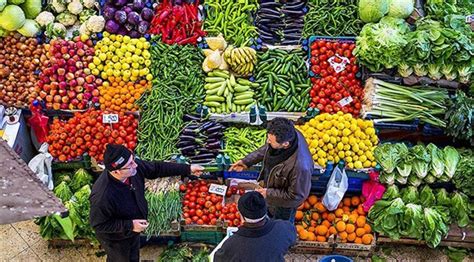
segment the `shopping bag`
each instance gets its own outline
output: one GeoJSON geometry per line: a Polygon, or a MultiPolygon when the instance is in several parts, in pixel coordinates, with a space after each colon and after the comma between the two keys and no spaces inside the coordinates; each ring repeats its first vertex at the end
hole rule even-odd
{"type": "Polygon", "coordinates": [[[377,200],[381,199],[385,191],[385,186],[380,183],[379,182],[378,178],[379,174],[379,172],[375,171],[371,171],[369,175],[370,179],[369,181],[365,181],[363,184],[362,190],[362,194],[366,200],[365,201],[362,205],[363,205],[363,207],[364,211],[368,212],[373,205],[377,200]]]}
{"type": "Polygon", "coordinates": [[[345,169],[338,166],[336,166],[333,171],[327,185],[327,189],[325,194],[323,198],[323,205],[330,211],[336,210],[338,206],[348,188],[348,178],[345,172],[345,169]]]}
{"type": "Polygon", "coordinates": [[[47,186],[49,190],[53,190],[54,187],[53,178],[51,167],[52,163],[52,157],[48,150],[49,146],[47,143],[43,143],[39,150],[39,154],[34,157],[28,164],[29,168],[34,172],[41,181],[41,182],[47,186]]]}

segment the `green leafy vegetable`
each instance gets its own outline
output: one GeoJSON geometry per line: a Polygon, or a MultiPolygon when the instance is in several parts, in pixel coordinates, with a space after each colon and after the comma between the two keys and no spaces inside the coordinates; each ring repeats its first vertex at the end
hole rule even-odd
{"type": "Polygon", "coordinates": [[[391,201],[380,200],[376,202],[369,212],[369,220],[373,221],[374,229],[378,232],[382,233],[388,236],[393,239],[399,239],[400,237],[401,225],[400,221],[402,221],[405,207],[405,205],[401,198],[397,198],[391,201]]]}
{"type": "Polygon", "coordinates": [[[400,195],[400,193],[398,187],[395,185],[391,185],[389,186],[388,186],[384,194],[382,199],[387,200],[392,200],[399,197],[400,195]]]}
{"type": "Polygon", "coordinates": [[[429,247],[434,248],[438,246],[443,236],[446,235],[449,229],[448,225],[444,223],[442,216],[439,212],[431,208],[424,208],[424,219],[425,223],[424,232],[424,238],[426,242],[429,247]]]}
{"type": "Polygon", "coordinates": [[[87,173],[87,171],[81,168],[82,169],[79,169],[74,173],[73,178],[71,182],[70,187],[74,192],[77,191],[86,185],[87,185],[91,184],[93,179],[91,175],[87,173]]]}
{"type": "Polygon", "coordinates": [[[454,148],[450,146],[448,146],[443,149],[444,155],[444,163],[445,167],[444,174],[441,179],[441,180],[446,182],[451,180],[454,175],[456,171],[456,168],[459,162],[460,158],[459,152],[454,148]]]}
{"type": "Polygon", "coordinates": [[[389,0],[360,0],[359,3],[358,9],[359,15],[362,21],[367,22],[365,23],[377,22],[389,12],[389,0]]]}
{"type": "Polygon", "coordinates": [[[62,181],[58,186],[54,188],[54,194],[64,203],[70,199],[73,195],[71,190],[69,186],[67,185],[65,181],[62,181]]]}
{"type": "Polygon", "coordinates": [[[424,220],[423,217],[423,209],[421,205],[415,205],[417,204],[408,203],[404,211],[403,218],[402,235],[418,239],[422,239],[423,237],[424,220]]]}
{"type": "Polygon", "coordinates": [[[450,210],[454,221],[458,224],[459,227],[466,227],[469,223],[469,213],[470,215],[469,202],[467,196],[459,192],[455,192],[452,197],[451,201],[452,205],[450,210]]]}
{"type": "Polygon", "coordinates": [[[464,149],[459,151],[461,155],[453,180],[454,184],[455,184],[456,188],[471,198],[474,198],[474,150],[470,149],[464,149]]]}
{"type": "Polygon", "coordinates": [[[400,160],[400,153],[397,146],[387,143],[375,147],[374,154],[376,160],[382,167],[384,171],[388,173],[392,173],[395,169],[399,160],[400,160]]]}
{"type": "Polygon", "coordinates": [[[417,188],[413,186],[408,186],[410,187],[403,188],[401,191],[401,196],[402,200],[406,203],[415,203],[415,204],[419,202],[419,194],[417,188]]]}
{"type": "Polygon", "coordinates": [[[423,179],[428,174],[429,166],[431,160],[431,156],[423,145],[417,145],[412,148],[412,150],[414,157],[413,164],[413,168],[417,176],[421,179],[423,179]]]}
{"type": "Polygon", "coordinates": [[[398,18],[400,18],[404,19],[410,16],[414,9],[414,1],[412,0],[390,0],[388,15],[388,16],[398,18]]]}
{"type": "Polygon", "coordinates": [[[409,176],[408,180],[408,184],[412,186],[417,187],[421,185],[423,181],[415,174],[413,173],[409,176]]]}
{"type": "Polygon", "coordinates": [[[461,91],[457,91],[454,100],[450,100],[450,104],[445,117],[447,124],[446,133],[451,136],[457,139],[467,140],[474,146],[474,98],[467,97],[465,93],[461,91]]]}
{"type": "Polygon", "coordinates": [[[435,145],[431,143],[427,146],[427,149],[431,157],[430,168],[430,174],[431,174],[436,178],[440,178],[444,172],[444,155],[443,151],[439,149],[436,145],[435,145]]]}
{"type": "Polygon", "coordinates": [[[411,152],[408,148],[404,143],[399,143],[398,145],[399,154],[401,155],[400,160],[397,166],[397,170],[400,176],[407,177],[409,177],[411,173],[412,169],[413,154],[411,152]]]}
{"type": "Polygon", "coordinates": [[[431,188],[430,187],[425,185],[420,192],[420,202],[422,206],[426,207],[430,207],[435,205],[436,204],[436,200],[433,192],[431,188]]]}
{"type": "Polygon", "coordinates": [[[444,188],[442,188],[438,190],[435,197],[436,199],[436,204],[440,206],[447,206],[447,207],[451,206],[451,201],[447,192],[444,188]]]}

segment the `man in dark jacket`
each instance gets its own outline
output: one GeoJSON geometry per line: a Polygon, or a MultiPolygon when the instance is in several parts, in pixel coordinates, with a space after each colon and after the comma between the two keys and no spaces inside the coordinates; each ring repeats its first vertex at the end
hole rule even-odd
{"type": "Polygon", "coordinates": [[[178,176],[187,176],[191,174],[199,176],[204,168],[200,166],[160,162],[156,161],[150,162],[136,159],[128,149],[121,145],[108,144],[104,155],[104,162],[106,169],[93,185],[90,197],[90,222],[102,247],[107,252],[107,261],[139,261],[139,234],[145,230],[148,225],[147,219],[148,211],[147,203],[144,194],[145,190],[144,179],[155,179],[159,177],[178,176]]]}
{"type": "Polygon", "coordinates": [[[293,122],[284,118],[275,118],[267,124],[267,144],[232,165],[230,171],[242,171],[253,165],[263,161],[262,168],[258,180],[263,182],[263,188],[258,190],[267,200],[270,217],[277,219],[289,220],[293,223],[297,207],[302,204],[309,194],[311,186],[311,178],[314,167],[314,163],[306,141],[302,134],[294,128],[293,122]]]}
{"type": "Polygon", "coordinates": [[[267,209],[265,200],[260,193],[253,191],[245,194],[238,200],[238,209],[241,214],[241,218],[243,225],[228,239],[223,244],[219,250],[217,250],[214,256],[214,261],[219,262],[223,261],[228,262],[236,261],[249,262],[253,261],[258,262],[267,262],[284,261],[284,256],[288,251],[289,247],[296,243],[296,235],[295,226],[288,221],[280,220],[272,220],[267,217],[267,209]]]}

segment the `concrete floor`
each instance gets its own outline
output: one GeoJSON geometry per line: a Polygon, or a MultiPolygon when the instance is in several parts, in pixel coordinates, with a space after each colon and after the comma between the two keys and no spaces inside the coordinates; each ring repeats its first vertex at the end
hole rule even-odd
{"type": "MultiPolygon", "coordinates": [[[[96,253],[101,251],[91,246],[85,247],[53,248],[48,247],[48,242],[42,239],[39,234],[39,227],[32,221],[19,222],[19,223],[4,225],[0,225],[0,262],[7,261],[25,261],[29,262],[44,261],[62,261],[66,259],[70,261],[89,261],[94,262],[105,261],[105,256],[98,257],[96,253]]],[[[444,262],[449,260],[442,250],[435,250],[424,247],[397,246],[395,247],[379,247],[376,253],[379,256],[384,258],[388,261],[400,262],[403,261],[435,261],[444,262]]],[[[140,257],[143,262],[155,261],[164,248],[160,246],[145,246],[140,251],[140,257]]],[[[323,256],[320,255],[287,254],[286,261],[297,262],[309,262],[316,261],[323,256]]],[[[464,258],[464,261],[474,261],[471,253],[471,257],[464,258]]],[[[368,259],[354,258],[355,261],[366,261],[368,259]]]]}

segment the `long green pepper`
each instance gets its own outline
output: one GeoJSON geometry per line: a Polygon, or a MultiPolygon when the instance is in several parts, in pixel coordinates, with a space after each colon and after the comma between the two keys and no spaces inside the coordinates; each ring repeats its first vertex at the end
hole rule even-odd
{"type": "Polygon", "coordinates": [[[253,127],[238,128],[236,127],[231,127],[226,129],[224,133],[225,148],[222,152],[228,155],[233,163],[243,158],[250,153],[256,150],[260,147],[266,143],[266,130],[253,127]]]}

